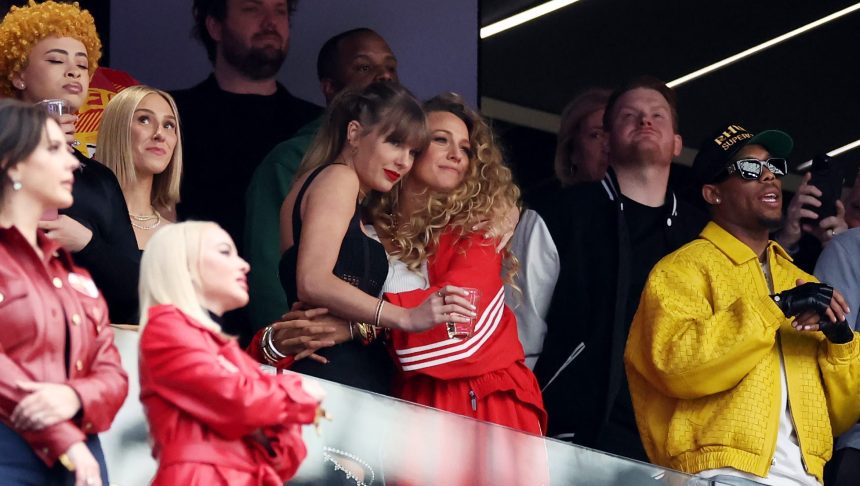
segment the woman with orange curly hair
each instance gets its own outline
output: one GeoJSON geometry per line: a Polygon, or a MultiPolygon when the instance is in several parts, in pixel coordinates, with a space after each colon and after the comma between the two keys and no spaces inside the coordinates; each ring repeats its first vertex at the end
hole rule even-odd
{"type": "Polygon", "coordinates": [[[69,142],[73,142],[75,113],[85,102],[90,79],[96,70],[101,54],[101,43],[95,28],[94,20],[87,10],[80,10],[77,3],[69,4],[48,1],[38,4],[31,0],[26,7],[12,7],[0,27],[0,94],[33,103],[48,99],[64,99],[68,104],[69,114],[62,114],[59,120],[69,142]]]}
{"type": "Polygon", "coordinates": [[[537,381],[525,364],[523,350],[517,335],[516,318],[506,304],[502,272],[505,259],[508,277],[514,273],[516,264],[506,251],[498,252],[499,239],[480,227],[505,228],[518,203],[519,191],[486,122],[456,94],[436,96],[425,104],[431,138],[430,145],[415,162],[413,170],[404,178],[398,190],[382,196],[374,211],[374,225],[389,255],[391,268],[383,289],[389,302],[406,307],[414,306],[447,285],[474,288],[480,291],[473,335],[462,338],[452,336],[447,322],[421,333],[408,333],[392,330],[391,343],[400,374],[395,391],[397,396],[407,400],[540,435],[545,428],[546,418],[537,381]]]}
{"type": "MultiPolygon", "coordinates": [[[[10,96],[29,103],[37,103],[46,99],[59,99],[65,102],[69,111],[55,116],[69,143],[74,145],[75,113],[85,102],[90,81],[101,55],[101,46],[93,18],[88,11],[80,9],[77,3],[62,3],[51,1],[40,3],[31,0],[27,6],[11,8],[0,25],[0,95],[10,96]]],[[[51,238],[73,254],[76,263],[89,270],[108,303],[112,322],[135,322],[137,310],[137,278],[140,256],[128,214],[128,210],[116,177],[109,169],[75,151],[81,167],[75,172],[74,205],[58,214],[54,212],[44,214],[39,227],[51,238]]]]}

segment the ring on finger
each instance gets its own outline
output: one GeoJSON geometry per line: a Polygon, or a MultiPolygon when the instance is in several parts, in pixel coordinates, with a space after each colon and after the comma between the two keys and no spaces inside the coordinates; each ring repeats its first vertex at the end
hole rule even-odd
{"type": "Polygon", "coordinates": [[[91,477],[86,477],[84,481],[86,485],[91,486],[96,484],[95,478],[91,477]]]}
{"type": "Polygon", "coordinates": [[[444,300],[444,298],[443,294],[441,290],[438,290],[436,293],[437,296],[443,298],[444,300]]]}

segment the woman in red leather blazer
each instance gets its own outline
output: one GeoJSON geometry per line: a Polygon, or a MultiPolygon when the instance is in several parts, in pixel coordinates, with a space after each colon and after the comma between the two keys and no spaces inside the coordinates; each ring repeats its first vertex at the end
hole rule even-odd
{"type": "Polygon", "coordinates": [[[107,430],[127,394],[127,377],[122,369],[109,324],[106,304],[86,270],[76,266],[69,254],[37,228],[41,215],[72,205],[73,172],[80,165],[69,152],[60,126],[41,110],[17,101],[0,100],[0,269],[0,438],[0,476],[5,484],[65,484],[73,475],[76,485],[99,485],[107,481],[104,459],[96,433],[107,430]],[[72,476],[66,469],[75,469],[72,476]]]}
{"type": "Polygon", "coordinates": [[[187,222],[166,227],[152,237],[145,250],[141,266],[140,300],[143,313],[139,360],[141,393],[159,466],[153,485],[281,485],[293,475],[306,454],[299,427],[315,420],[322,394],[295,374],[271,376],[263,373],[256,362],[244,353],[234,338],[224,335],[212,317],[245,305],[248,300],[246,275],[250,267],[238,255],[229,234],[213,223],[187,222]]]}

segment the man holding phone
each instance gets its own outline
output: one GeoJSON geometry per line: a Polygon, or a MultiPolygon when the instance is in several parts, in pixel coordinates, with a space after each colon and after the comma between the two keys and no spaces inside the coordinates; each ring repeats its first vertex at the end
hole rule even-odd
{"type": "Polygon", "coordinates": [[[821,155],[814,158],[812,169],[804,175],[801,182],[787,208],[783,227],[774,235],[774,239],[784,247],[795,260],[797,265],[807,271],[812,271],[823,246],[827,244],[835,235],[842,233],[848,228],[845,206],[839,199],[841,192],[843,178],[840,168],[825,155],[821,155]]]}
{"type": "Polygon", "coordinates": [[[789,135],[773,129],[755,135],[738,124],[729,124],[703,143],[692,170],[702,185],[702,196],[710,206],[712,219],[697,239],[659,261],[650,274],[628,337],[625,360],[637,424],[651,462],[735,485],[769,484],[820,485],[823,481],[823,466],[831,458],[833,434],[849,428],[860,416],[860,403],[855,396],[860,384],[860,341],[845,321],[850,309],[839,291],[797,268],[780,244],[769,240],[769,233],[781,224],[781,177],[788,171],[786,158],[794,145],[789,135]]]}

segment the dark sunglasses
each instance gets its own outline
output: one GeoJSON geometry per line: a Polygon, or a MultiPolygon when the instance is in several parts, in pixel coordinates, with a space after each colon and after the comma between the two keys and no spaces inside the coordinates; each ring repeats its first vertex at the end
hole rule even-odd
{"type": "Polygon", "coordinates": [[[735,161],[728,165],[726,170],[729,175],[737,173],[744,180],[759,180],[765,166],[775,177],[781,177],[787,174],[787,160],[783,158],[770,158],[766,160],[750,159],[743,159],[735,161]]]}

